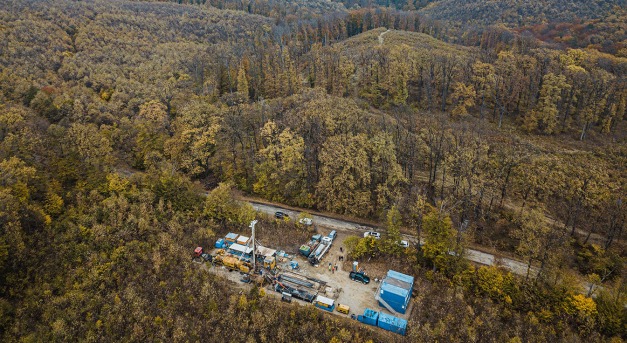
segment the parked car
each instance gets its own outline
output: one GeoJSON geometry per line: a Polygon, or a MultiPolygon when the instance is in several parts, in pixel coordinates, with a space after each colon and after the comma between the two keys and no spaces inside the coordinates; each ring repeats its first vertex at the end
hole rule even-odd
{"type": "Polygon", "coordinates": [[[405,240],[400,240],[402,241],[398,241],[399,246],[400,246],[404,248],[409,248],[409,242],[405,240]]]}
{"type": "Polygon", "coordinates": [[[301,218],[299,221],[300,224],[308,226],[312,225],[313,222],[311,218],[303,217],[305,218],[301,218]]]}
{"type": "Polygon", "coordinates": [[[330,237],[333,241],[336,238],[337,234],[336,230],[332,230],[328,235],[328,237],[330,237]]]}
{"type": "Polygon", "coordinates": [[[351,280],[358,282],[360,282],[364,284],[368,284],[370,282],[370,278],[362,273],[354,272],[350,272],[349,276],[351,280]]]}
{"type": "Polygon", "coordinates": [[[369,231],[367,232],[365,232],[363,236],[365,238],[370,236],[374,238],[375,239],[379,239],[381,238],[381,234],[379,232],[369,231]]]}
{"type": "Polygon", "coordinates": [[[278,211],[276,212],[275,213],[275,218],[279,219],[288,218],[289,218],[289,215],[283,212],[279,211],[278,211]]]}

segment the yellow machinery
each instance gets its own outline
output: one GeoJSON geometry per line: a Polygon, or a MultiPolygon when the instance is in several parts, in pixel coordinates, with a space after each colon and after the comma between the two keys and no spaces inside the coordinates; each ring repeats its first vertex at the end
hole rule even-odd
{"type": "Polygon", "coordinates": [[[250,266],[248,262],[242,261],[235,257],[229,256],[219,255],[214,258],[216,262],[223,265],[228,268],[233,270],[237,270],[241,271],[245,273],[250,273],[250,266]]]}
{"type": "Polygon", "coordinates": [[[348,315],[350,311],[350,307],[346,305],[342,304],[338,304],[337,308],[336,309],[338,312],[343,313],[348,315]]]}
{"type": "Polygon", "coordinates": [[[266,257],[263,262],[264,269],[265,268],[272,270],[276,268],[276,257],[274,256],[269,256],[271,257],[266,257]]]}

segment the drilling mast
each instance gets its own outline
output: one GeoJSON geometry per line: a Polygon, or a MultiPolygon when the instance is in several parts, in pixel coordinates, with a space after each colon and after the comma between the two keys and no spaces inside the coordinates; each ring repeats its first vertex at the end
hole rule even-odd
{"type": "Polygon", "coordinates": [[[251,241],[252,239],[252,255],[253,253],[252,260],[252,266],[253,274],[255,270],[256,272],[256,259],[255,240],[255,225],[258,221],[256,220],[252,220],[249,227],[252,229],[251,241]]]}

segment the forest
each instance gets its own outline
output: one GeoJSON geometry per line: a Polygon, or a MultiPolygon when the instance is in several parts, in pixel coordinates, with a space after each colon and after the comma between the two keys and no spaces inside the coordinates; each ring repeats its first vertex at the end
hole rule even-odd
{"type": "MultiPolygon", "coordinates": [[[[94,341],[375,342],[621,342],[627,338],[625,247],[627,159],[627,45],[624,1],[541,1],[527,1],[512,14],[509,0],[485,2],[485,6],[462,5],[460,1],[160,1],[99,0],[73,1],[0,0],[0,341],[94,341]],[[227,281],[189,263],[193,247],[249,224],[253,209],[236,201],[237,193],[287,205],[382,223],[390,240],[353,240],[350,257],[389,261],[417,277],[418,295],[405,338],[305,307],[279,303],[256,288],[243,293],[227,281]],[[470,246],[520,260],[538,272],[515,276],[504,268],[473,265],[458,257],[470,246]],[[403,252],[391,244],[401,231],[425,238],[426,244],[403,252]]],[[[262,235],[307,237],[298,227],[261,218],[262,235]]]]}

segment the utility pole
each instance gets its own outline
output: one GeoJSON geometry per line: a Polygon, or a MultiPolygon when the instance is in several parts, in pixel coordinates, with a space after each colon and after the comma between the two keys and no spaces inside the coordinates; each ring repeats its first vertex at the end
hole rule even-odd
{"type": "Polygon", "coordinates": [[[258,221],[257,220],[252,220],[249,227],[252,229],[251,241],[252,239],[252,267],[253,273],[255,272],[256,268],[256,259],[255,240],[255,225],[258,221]]]}

